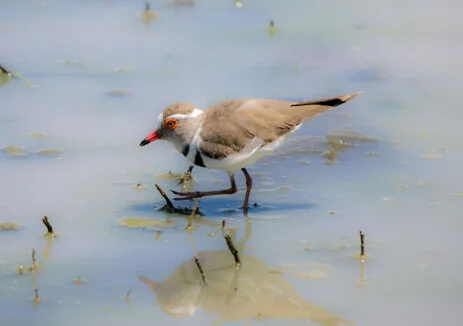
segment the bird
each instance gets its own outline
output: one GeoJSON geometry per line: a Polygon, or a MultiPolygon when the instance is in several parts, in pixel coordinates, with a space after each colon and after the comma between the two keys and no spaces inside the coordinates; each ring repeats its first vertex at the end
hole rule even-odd
{"type": "Polygon", "coordinates": [[[234,175],[236,171],[241,170],[246,180],[246,191],[242,208],[244,215],[248,215],[248,204],[253,182],[247,169],[260,159],[280,146],[284,140],[297,130],[305,123],[320,114],[347,102],[359,96],[363,91],[326,98],[293,102],[283,100],[263,98],[240,98],[218,103],[204,110],[199,109],[191,103],[183,102],[174,103],[168,106],[159,114],[155,130],[142,140],[139,146],[143,147],[157,140],[163,140],[171,143],[175,149],[194,165],[199,167],[224,171],[229,175],[230,187],[222,190],[182,192],[171,190],[177,197],[173,200],[188,200],[211,196],[237,193],[237,188],[234,175]]]}

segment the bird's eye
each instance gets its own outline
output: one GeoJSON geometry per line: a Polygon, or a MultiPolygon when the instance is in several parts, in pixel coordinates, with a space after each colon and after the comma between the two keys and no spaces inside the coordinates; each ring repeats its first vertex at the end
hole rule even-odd
{"type": "Polygon", "coordinates": [[[178,124],[178,121],[175,119],[169,119],[165,121],[165,127],[168,129],[172,130],[176,128],[178,124]]]}

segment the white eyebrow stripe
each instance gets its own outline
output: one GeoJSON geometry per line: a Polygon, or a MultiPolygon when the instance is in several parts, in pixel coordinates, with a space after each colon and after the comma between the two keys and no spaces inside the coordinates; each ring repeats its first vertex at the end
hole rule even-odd
{"type": "Polygon", "coordinates": [[[163,113],[160,113],[158,117],[158,121],[159,125],[158,123],[159,127],[157,128],[161,128],[163,120],[163,113]]]}
{"type": "Polygon", "coordinates": [[[203,112],[203,111],[196,108],[189,114],[174,114],[167,117],[166,118],[165,120],[173,118],[178,120],[180,119],[184,119],[193,118],[198,116],[202,114],[203,112]]]}

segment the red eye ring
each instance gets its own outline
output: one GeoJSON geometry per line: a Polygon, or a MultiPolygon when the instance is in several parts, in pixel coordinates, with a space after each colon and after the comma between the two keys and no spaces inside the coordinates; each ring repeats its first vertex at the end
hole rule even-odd
{"type": "Polygon", "coordinates": [[[176,128],[178,124],[178,121],[175,119],[167,119],[164,124],[165,128],[172,130],[176,128]]]}

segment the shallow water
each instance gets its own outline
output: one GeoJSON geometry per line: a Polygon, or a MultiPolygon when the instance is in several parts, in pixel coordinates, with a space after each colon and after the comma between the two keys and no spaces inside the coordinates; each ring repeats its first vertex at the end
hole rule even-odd
{"type": "MultiPolygon", "coordinates": [[[[462,287],[461,234],[462,176],[460,172],[463,156],[460,93],[463,84],[461,2],[450,0],[439,4],[435,1],[397,0],[374,4],[363,0],[339,1],[245,1],[239,10],[233,1],[200,1],[195,5],[175,8],[162,1],[150,4],[159,17],[147,27],[141,18],[143,3],[124,1],[29,1],[7,1],[0,10],[0,63],[38,86],[30,87],[17,77],[0,87],[0,147],[21,146],[18,150],[0,152],[0,220],[22,224],[18,231],[0,231],[0,325],[47,325],[206,324],[238,317],[271,325],[281,324],[278,315],[292,325],[306,324],[310,316],[282,308],[278,296],[270,303],[256,295],[253,303],[263,311],[251,310],[245,296],[234,306],[228,301],[230,272],[209,272],[208,258],[219,255],[228,269],[225,243],[217,226],[223,218],[234,229],[249,263],[242,268],[242,290],[274,283],[271,292],[323,310],[333,317],[358,325],[428,325],[461,323],[462,287]],[[260,205],[250,209],[250,221],[237,210],[243,198],[244,177],[238,172],[239,194],[201,200],[200,207],[206,214],[188,238],[186,217],[172,216],[169,223],[161,223],[170,215],[155,209],[165,204],[153,185],[158,182],[164,190],[180,188],[174,180],[157,177],[170,171],[182,173],[189,164],[167,144],[160,142],[141,149],[137,145],[152,129],[160,111],[173,101],[189,101],[202,108],[221,100],[249,96],[297,100],[348,93],[365,90],[359,98],[309,122],[290,139],[288,146],[259,162],[250,171],[255,174],[251,201],[260,205]],[[190,266],[196,250],[208,275],[219,278],[203,296],[199,272],[191,283],[180,281],[166,291],[177,295],[174,303],[194,315],[180,319],[167,313],[162,301],[139,277],[162,282],[182,266],[190,266]],[[325,164],[326,136],[352,130],[377,141],[359,142],[341,152],[334,164],[325,164]],[[155,225],[146,229],[122,227],[119,223],[129,217],[151,219],[155,225]],[[33,274],[17,275],[18,265],[30,266],[32,248],[36,249],[40,268],[33,274]],[[52,241],[42,236],[45,231],[40,219],[47,214],[59,236],[52,241]],[[360,228],[366,233],[366,263],[358,261],[360,228]],[[278,28],[272,39],[266,26],[271,18],[278,28]],[[261,269],[279,276],[265,284],[261,269]],[[42,302],[35,308],[33,288],[38,288],[42,302]],[[147,186],[142,192],[135,189],[137,182],[147,186]],[[85,280],[84,284],[73,283],[78,276],[85,280]],[[123,298],[131,287],[131,301],[123,298]],[[191,287],[194,295],[181,295],[191,287]],[[265,310],[272,303],[280,309],[265,310]]],[[[225,174],[196,168],[193,172],[197,189],[217,189],[228,184],[225,174]]],[[[311,323],[324,324],[316,317],[311,323]]]]}

